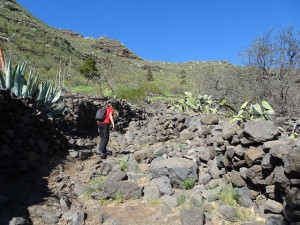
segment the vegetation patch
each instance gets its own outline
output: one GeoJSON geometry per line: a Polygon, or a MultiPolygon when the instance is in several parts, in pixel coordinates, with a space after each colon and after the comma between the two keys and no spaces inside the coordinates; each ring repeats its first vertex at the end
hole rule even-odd
{"type": "Polygon", "coordinates": [[[185,190],[187,190],[191,189],[195,186],[196,182],[194,179],[188,178],[184,180],[182,184],[185,190]]]}
{"type": "Polygon", "coordinates": [[[225,204],[233,206],[237,205],[237,200],[236,193],[232,185],[233,184],[227,184],[229,185],[225,185],[221,192],[219,194],[219,199],[223,201],[225,204]]]}

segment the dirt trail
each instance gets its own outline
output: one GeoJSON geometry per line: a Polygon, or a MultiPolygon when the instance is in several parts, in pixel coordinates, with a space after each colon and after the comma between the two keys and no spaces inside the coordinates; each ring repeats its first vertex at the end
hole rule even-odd
{"type": "MultiPolygon", "coordinates": [[[[95,155],[83,161],[78,160],[74,161],[65,160],[63,165],[57,167],[50,176],[44,178],[48,181],[48,189],[56,198],[51,197],[47,198],[44,202],[38,205],[31,206],[30,209],[32,221],[34,225],[42,225],[46,224],[38,217],[34,215],[39,207],[49,209],[53,208],[54,209],[59,206],[59,200],[57,196],[61,195],[63,193],[69,196],[72,203],[71,210],[82,209],[87,215],[85,222],[86,225],[92,225],[101,224],[108,225],[112,224],[119,225],[163,225],[165,224],[180,225],[180,212],[179,208],[171,209],[160,202],[148,202],[142,198],[137,200],[125,200],[121,202],[116,200],[106,200],[102,201],[93,199],[85,194],[81,196],[71,196],[75,183],[87,184],[98,166],[102,163],[98,156],[95,155]]],[[[68,225],[67,221],[60,219],[57,225],[68,225]]],[[[114,160],[114,156],[110,159],[103,160],[103,162],[109,162],[109,160],[114,160]]]]}

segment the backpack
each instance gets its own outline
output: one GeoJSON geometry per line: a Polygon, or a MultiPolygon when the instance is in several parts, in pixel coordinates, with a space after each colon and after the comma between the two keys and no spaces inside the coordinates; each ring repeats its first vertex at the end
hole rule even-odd
{"type": "Polygon", "coordinates": [[[96,113],[95,119],[100,122],[103,122],[105,120],[106,116],[106,109],[104,108],[100,108],[102,109],[98,109],[96,113]]]}

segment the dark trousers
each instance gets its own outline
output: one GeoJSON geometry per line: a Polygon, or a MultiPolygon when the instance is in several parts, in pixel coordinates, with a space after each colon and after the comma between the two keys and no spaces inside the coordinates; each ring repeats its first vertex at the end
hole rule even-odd
{"type": "Polygon", "coordinates": [[[109,141],[109,128],[110,124],[107,124],[103,123],[98,125],[99,135],[101,139],[100,141],[99,150],[100,153],[107,153],[107,149],[106,148],[109,141]]]}

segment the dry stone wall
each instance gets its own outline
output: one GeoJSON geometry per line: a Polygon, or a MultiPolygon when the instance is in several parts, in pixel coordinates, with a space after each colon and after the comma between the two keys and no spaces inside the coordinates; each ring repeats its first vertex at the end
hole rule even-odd
{"type": "Polygon", "coordinates": [[[51,156],[59,154],[65,151],[67,142],[62,133],[49,121],[47,117],[39,113],[31,106],[26,104],[19,99],[13,98],[8,90],[0,90],[0,172],[0,176],[3,178],[12,178],[30,170],[39,168],[45,161],[47,162],[51,156]]]}

